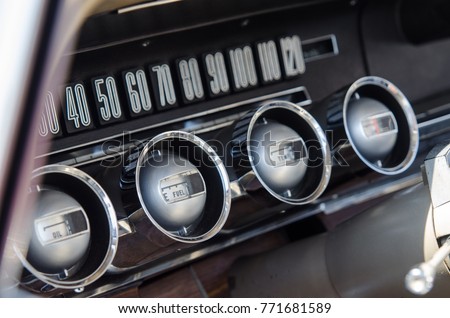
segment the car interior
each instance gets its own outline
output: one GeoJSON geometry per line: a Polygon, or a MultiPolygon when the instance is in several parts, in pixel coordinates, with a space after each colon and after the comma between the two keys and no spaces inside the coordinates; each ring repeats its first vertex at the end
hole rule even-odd
{"type": "Polygon", "coordinates": [[[450,53],[450,4],[444,0],[174,0],[54,1],[32,0],[23,7],[16,3],[2,9],[0,44],[8,38],[14,41],[4,47],[5,82],[0,93],[1,124],[0,189],[0,297],[13,297],[448,297],[450,293],[450,53]]]}

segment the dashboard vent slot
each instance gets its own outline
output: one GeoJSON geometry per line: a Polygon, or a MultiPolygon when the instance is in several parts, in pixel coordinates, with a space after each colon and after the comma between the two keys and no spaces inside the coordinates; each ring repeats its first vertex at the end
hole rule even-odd
{"type": "Polygon", "coordinates": [[[302,42],[303,55],[305,62],[310,62],[314,61],[335,56],[339,54],[339,51],[336,36],[332,34],[328,35],[306,40],[302,42]]]}

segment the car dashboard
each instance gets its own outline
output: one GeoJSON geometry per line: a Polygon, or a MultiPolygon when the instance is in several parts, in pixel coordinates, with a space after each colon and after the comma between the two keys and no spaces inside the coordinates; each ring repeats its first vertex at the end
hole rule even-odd
{"type": "MultiPolygon", "coordinates": [[[[260,297],[413,297],[403,281],[410,268],[428,259],[450,235],[443,193],[447,166],[437,167],[450,133],[449,57],[450,41],[440,18],[450,11],[443,1],[433,1],[426,5],[416,1],[234,1],[183,1],[118,2],[89,15],[77,31],[75,45],[55,60],[56,69],[67,69],[58,81],[41,89],[33,115],[36,130],[30,134],[35,147],[29,184],[21,193],[27,205],[26,212],[10,211],[3,224],[13,224],[14,216],[23,215],[20,234],[5,225],[1,280],[4,295],[30,293],[46,297],[115,297],[136,290],[145,296],[186,296],[182,291],[164,292],[182,273],[197,268],[196,276],[208,277],[208,260],[219,259],[213,266],[223,269],[225,292],[205,291],[210,296],[260,297]]],[[[435,286],[428,295],[443,297],[449,296],[448,256],[439,266],[435,286]]]]}

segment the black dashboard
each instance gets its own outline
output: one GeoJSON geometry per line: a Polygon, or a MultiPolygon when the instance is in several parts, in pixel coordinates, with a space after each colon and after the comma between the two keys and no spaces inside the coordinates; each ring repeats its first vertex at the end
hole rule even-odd
{"type": "MultiPolygon", "coordinates": [[[[267,233],[297,225],[295,230],[309,232],[302,220],[319,219],[329,236],[346,220],[353,221],[369,208],[393,198],[422,184],[422,164],[433,147],[449,138],[449,104],[450,42],[437,19],[419,29],[418,23],[442,3],[436,0],[423,8],[414,1],[185,1],[144,2],[103,11],[88,18],[81,28],[76,47],[62,56],[58,64],[70,63],[70,71],[65,81],[46,90],[41,109],[33,174],[28,192],[31,204],[31,243],[18,239],[14,251],[24,268],[19,280],[21,288],[46,296],[89,297],[110,295],[267,233]],[[420,12],[417,22],[411,22],[411,14],[420,12]],[[445,34],[432,32],[434,26],[445,34]]],[[[350,287],[333,278],[346,276],[336,269],[329,270],[334,290],[330,295],[325,286],[316,296],[406,295],[389,285],[371,290],[371,278],[360,293],[351,293],[363,280],[350,287]]],[[[254,262],[243,265],[231,274],[235,296],[255,296],[251,291],[258,284],[247,279],[252,271],[264,282],[263,274],[254,262]]],[[[383,213],[397,216],[401,224],[415,223],[390,202],[383,213]]],[[[374,221],[367,229],[367,233],[384,231],[386,239],[396,230],[374,221]]],[[[343,245],[352,246],[351,240],[360,240],[356,230],[347,230],[346,240],[336,236],[328,246],[343,240],[343,245]]],[[[435,234],[435,245],[449,233],[435,234]]],[[[286,295],[275,291],[262,296],[286,295]]],[[[419,260],[414,254],[410,266],[419,260]]],[[[306,288],[299,295],[308,295],[306,288]]]]}

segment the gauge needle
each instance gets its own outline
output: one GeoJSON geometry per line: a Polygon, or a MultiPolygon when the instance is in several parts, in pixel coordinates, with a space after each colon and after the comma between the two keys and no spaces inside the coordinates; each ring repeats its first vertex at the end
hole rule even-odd
{"type": "Polygon", "coordinates": [[[445,242],[436,252],[429,261],[419,264],[410,269],[408,273],[405,278],[405,286],[411,293],[419,295],[425,295],[432,289],[434,285],[434,281],[437,267],[449,256],[450,252],[450,236],[445,242]]]}

